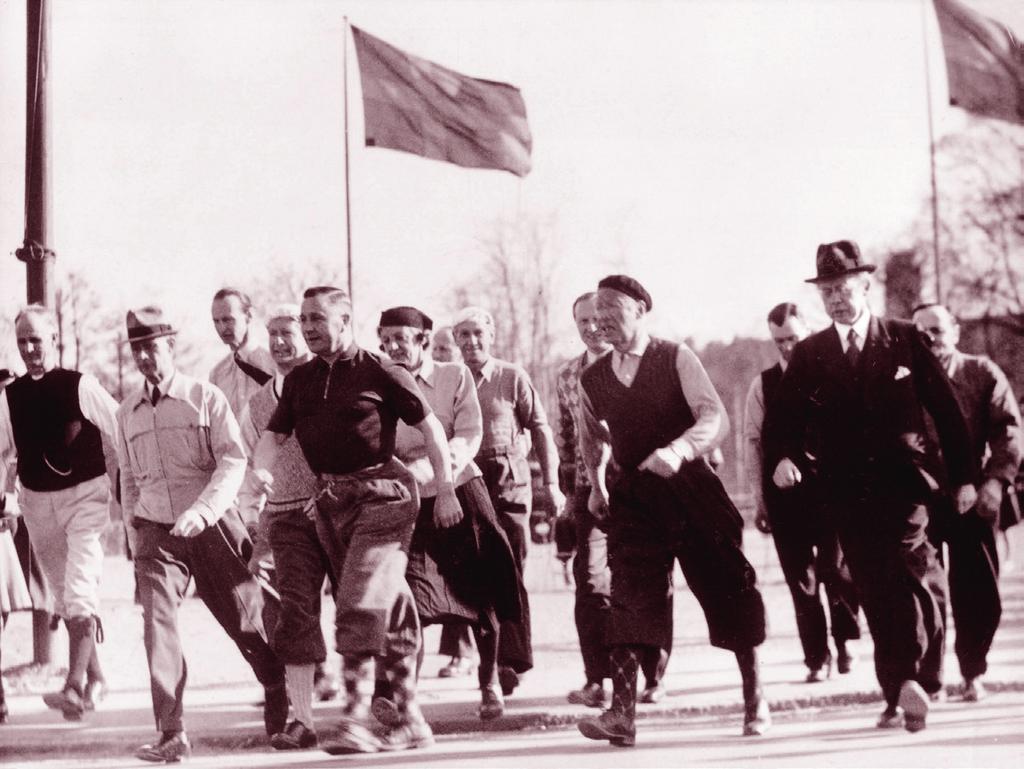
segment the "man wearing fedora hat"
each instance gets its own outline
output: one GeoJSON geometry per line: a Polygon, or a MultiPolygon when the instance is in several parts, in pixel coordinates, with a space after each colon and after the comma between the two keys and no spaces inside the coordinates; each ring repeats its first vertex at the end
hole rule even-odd
{"type": "Polygon", "coordinates": [[[945,575],[926,536],[927,504],[938,485],[927,467],[925,410],[936,426],[957,508],[962,514],[974,505],[974,467],[966,425],[948,378],[922,336],[911,323],[874,317],[868,303],[872,265],[864,263],[855,242],[845,240],[821,245],[817,252],[817,275],[807,281],[817,286],[833,325],[797,343],[765,426],[766,455],[780,458],[771,476],[776,486],[785,491],[813,477],[825,511],[836,528],[874,640],[876,673],[887,703],[879,727],[905,726],[910,732],[925,728],[930,694],[942,687],[934,657],[942,652],[943,626],[938,607],[945,590],[945,575]]]}
{"type": "Polygon", "coordinates": [[[611,611],[607,633],[613,691],[611,708],[599,716],[581,720],[577,726],[586,737],[625,747],[635,744],[635,712],[638,665],[647,648],[661,645],[671,605],[666,589],[676,560],[706,616],[712,645],[734,651],[741,676],[745,707],[743,735],[761,735],[770,727],[770,714],[761,687],[756,649],[765,639],[765,613],[754,570],[741,551],[743,521],[707,460],[728,431],[728,414],[698,358],[687,346],[652,337],[645,331],[646,316],[652,306],[652,297],[640,283],[627,275],[610,275],[598,283],[597,310],[602,337],[614,348],[582,373],[580,400],[580,445],[590,482],[589,511],[608,522],[608,560],[611,567],[611,611]],[[606,479],[609,442],[614,479],[606,479]]]}
{"type": "MultiPolygon", "coordinates": [[[[21,486],[18,502],[37,558],[56,597],[55,615],[64,618],[69,638],[69,669],[64,689],[44,696],[47,706],[61,710],[67,720],[80,720],[84,711],[93,709],[103,693],[104,680],[96,650],[96,638],[101,637],[98,588],[103,562],[101,538],[109,520],[109,499],[115,467],[113,449],[116,439],[115,402],[94,377],[58,367],[56,319],[52,311],[40,305],[29,305],[18,314],[15,323],[18,348],[28,372],[7,386],[0,400],[0,463],[5,464],[16,454],[18,476],[21,486]]],[[[0,516],[7,504],[7,495],[0,490],[0,516]]]]}
{"type": "Polygon", "coordinates": [[[245,527],[232,507],[246,473],[246,456],[239,429],[225,395],[215,386],[176,371],[174,356],[175,330],[158,307],[150,306],[127,312],[127,334],[135,364],[146,380],[142,388],[125,398],[117,412],[123,510],[133,547],[135,569],[144,619],[144,640],[150,672],[152,699],[159,739],[138,749],[136,757],[152,762],[174,762],[191,753],[183,719],[183,695],[188,674],[177,627],[177,612],[190,580],[195,579],[196,592],[239,648],[265,690],[264,720],[268,736],[282,732],[288,712],[283,666],[271,650],[261,616],[263,598],[259,584],[246,565],[252,546],[245,527]]]}

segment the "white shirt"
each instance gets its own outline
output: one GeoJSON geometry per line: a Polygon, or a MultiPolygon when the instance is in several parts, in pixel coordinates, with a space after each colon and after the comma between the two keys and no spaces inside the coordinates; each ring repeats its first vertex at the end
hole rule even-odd
{"type": "Polygon", "coordinates": [[[851,325],[835,322],[834,324],[839,336],[844,355],[849,347],[849,333],[851,329],[856,333],[857,346],[859,351],[863,351],[870,324],[871,314],[867,309],[861,313],[859,318],[851,325]]]}

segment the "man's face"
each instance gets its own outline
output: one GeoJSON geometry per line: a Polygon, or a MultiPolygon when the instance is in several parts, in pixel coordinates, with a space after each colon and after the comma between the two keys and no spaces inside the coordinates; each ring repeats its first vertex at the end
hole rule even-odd
{"type": "Polygon", "coordinates": [[[215,328],[222,342],[230,346],[232,350],[236,350],[245,342],[248,329],[249,318],[243,309],[241,300],[236,296],[230,295],[222,299],[215,299],[212,304],[212,317],[215,328]]]}
{"type": "Polygon", "coordinates": [[[936,306],[922,309],[915,313],[913,319],[917,327],[927,338],[932,351],[940,360],[947,361],[953,354],[959,341],[960,328],[946,308],[936,306]]]}
{"type": "Polygon", "coordinates": [[[592,297],[578,302],[574,309],[574,317],[579,336],[590,352],[596,354],[607,352],[610,346],[602,337],[600,332],[596,298],[592,297]]]}
{"type": "Polygon", "coordinates": [[[173,336],[165,336],[152,339],[131,343],[132,356],[139,371],[152,385],[157,385],[169,378],[174,370],[174,360],[173,356],[174,340],[173,336]]]}
{"type": "Polygon", "coordinates": [[[395,362],[411,371],[417,370],[421,365],[424,353],[423,330],[414,327],[404,326],[385,326],[379,328],[378,334],[382,351],[395,362]]]}
{"type": "Polygon", "coordinates": [[[56,366],[58,357],[57,352],[57,335],[51,319],[45,316],[30,314],[24,314],[15,327],[18,350],[30,376],[38,377],[56,366]]]}
{"type": "Polygon", "coordinates": [[[343,303],[331,303],[327,294],[304,299],[302,303],[300,321],[302,334],[311,352],[321,356],[329,356],[339,352],[351,345],[353,334],[350,321],[350,309],[343,303]]]}
{"type": "Polygon", "coordinates": [[[466,363],[470,365],[483,365],[489,358],[494,339],[493,329],[488,325],[484,325],[474,319],[469,319],[455,326],[454,331],[455,340],[466,363]]]}
{"type": "Polygon", "coordinates": [[[781,357],[785,362],[789,362],[796,344],[807,336],[810,331],[801,319],[794,316],[789,316],[780,327],[769,321],[769,331],[781,357]]]}
{"type": "Polygon", "coordinates": [[[862,273],[853,273],[842,277],[818,283],[818,289],[823,301],[827,314],[835,322],[851,326],[867,309],[870,280],[862,273]]]}
{"type": "Polygon", "coordinates": [[[596,307],[601,337],[606,342],[620,351],[627,350],[635,338],[644,312],[641,303],[613,289],[601,288],[598,292],[596,307]]]}
{"type": "Polygon", "coordinates": [[[433,359],[440,362],[462,362],[462,353],[457,346],[451,329],[444,328],[437,331],[433,337],[431,350],[433,359]]]}
{"type": "Polygon", "coordinates": [[[303,338],[300,323],[290,318],[281,317],[270,320],[267,327],[271,355],[278,366],[288,368],[294,365],[298,359],[303,358],[308,354],[309,350],[303,338]]]}

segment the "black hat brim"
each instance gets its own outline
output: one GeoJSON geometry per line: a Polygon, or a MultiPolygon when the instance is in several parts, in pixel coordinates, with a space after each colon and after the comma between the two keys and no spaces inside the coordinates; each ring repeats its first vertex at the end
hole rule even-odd
{"type": "Polygon", "coordinates": [[[871,273],[876,270],[876,265],[862,265],[857,267],[851,268],[826,276],[819,276],[805,280],[804,282],[812,284],[822,283],[844,277],[847,275],[862,272],[871,273]]]}

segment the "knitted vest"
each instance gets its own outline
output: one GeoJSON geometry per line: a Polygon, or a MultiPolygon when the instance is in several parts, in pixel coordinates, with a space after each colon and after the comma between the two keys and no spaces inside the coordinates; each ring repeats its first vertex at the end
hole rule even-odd
{"type": "Polygon", "coordinates": [[[106,471],[100,430],[82,415],[79,402],[78,389],[81,376],[80,372],[54,368],[38,380],[26,375],[21,377],[6,388],[16,448],[18,453],[17,470],[20,481],[25,487],[34,491],[54,491],[66,489],[103,475],[106,471]]]}

